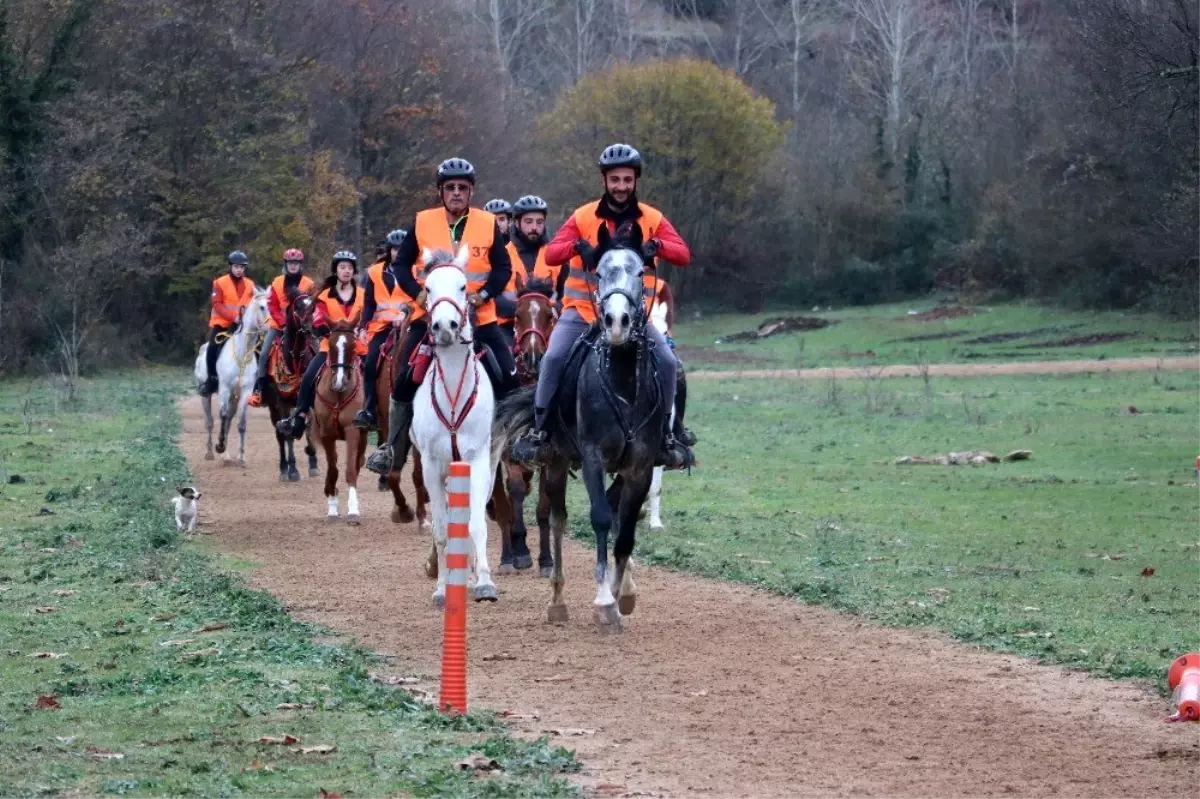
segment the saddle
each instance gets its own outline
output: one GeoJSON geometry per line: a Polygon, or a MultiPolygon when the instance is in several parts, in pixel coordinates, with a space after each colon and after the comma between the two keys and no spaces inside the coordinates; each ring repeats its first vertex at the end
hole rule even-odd
{"type": "Polygon", "coordinates": [[[303,370],[293,369],[283,349],[283,340],[277,338],[274,342],[268,357],[268,373],[274,383],[277,393],[283,398],[290,398],[296,395],[300,386],[303,370]]]}
{"type": "MultiPolygon", "coordinates": [[[[409,359],[409,365],[408,375],[410,380],[417,385],[422,383],[433,360],[434,352],[431,338],[427,335],[413,351],[409,359]]],[[[476,358],[483,362],[485,370],[492,384],[494,390],[498,390],[501,377],[499,365],[494,354],[486,347],[480,347],[480,351],[475,353],[476,358]]]]}

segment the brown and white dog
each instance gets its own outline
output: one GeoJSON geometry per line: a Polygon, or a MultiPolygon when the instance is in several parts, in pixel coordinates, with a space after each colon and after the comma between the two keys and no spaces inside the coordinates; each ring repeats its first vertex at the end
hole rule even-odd
{"type": "Polygon", "coordinates": [[[201,494],[194,486],[186,486],[179,489],[179,496],[172,498],[176,526],[178,531],[194,532],[197,521],[198,511],[198,504],[201,494]]]}

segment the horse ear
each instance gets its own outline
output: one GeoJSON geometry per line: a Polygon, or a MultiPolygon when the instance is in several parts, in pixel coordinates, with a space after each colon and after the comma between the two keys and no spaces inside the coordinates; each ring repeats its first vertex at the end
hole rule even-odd
{"type": "Polygon", "coordinates": [[[631,225],[631,228],[624,244],[631,249],[640,252],[643,242],[642,225],[635,223],[631,225]]]}
{"type": "Polygon", "coordinates": [[[464,240],[460,242],[453,262],[458,268],[465,271],[470,254],[470,248],[467,242],[464,240]]]}
{"type": "Polygon", "coordinates": [[[424,265],[428,266],[431,262],[433,257],[431,252],[427,246],[422,249],[422,261],[424,265]]]}

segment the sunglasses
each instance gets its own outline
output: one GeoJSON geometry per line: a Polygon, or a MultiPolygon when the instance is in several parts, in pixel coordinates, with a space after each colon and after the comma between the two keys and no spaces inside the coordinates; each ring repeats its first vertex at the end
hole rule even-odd
{"type": "Polygon", "coordinates": [[[452,193],[468,193],[471,189],[471,185],[466,183],[447,183],[442,187],[446,190],[452,193]]]}

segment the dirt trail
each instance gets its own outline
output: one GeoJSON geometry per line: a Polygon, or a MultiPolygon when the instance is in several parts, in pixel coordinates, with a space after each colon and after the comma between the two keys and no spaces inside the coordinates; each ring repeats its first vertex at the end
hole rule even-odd
{"type": "MultiPolygon", "coordinates": [[[[600,636],[591,625],[592,551],[567,541],[569,625],[554,628],[543,623],[549,585],[534,576],[499,577],[500,603],[469,609],[470,698],[474,705],[541,716],[515,725],[522,733],[591,731],[559,739],[579,752],[585,768],[581,781],[598,795],[675,796],[1197,796],[1200,753],[1195,727],[1161,723],[1168,705],[1146,691],[962,646],[931,633],[879,628],[847,616],[736,586],[651,568],[638,567],[639,604],[622,636],[600,636]]],[[[326,524],[319,480],[283,485],[276,480],[274,440],[264,411],[251,412],[247,471],[202,460],[203,420],[195,397],[183,402],[183,446],[204,496],[203,529],[223,550],[254,562],[251,583],[281,597],[296,616],[331,626],[399,659],[393,674],[437,675],[441,620],[430,604],[431,585],[419,571],[430,537],[387,521],[385,497],[364,479],[362,527],[326,524]]]]}
{"type": "MultiPolygon", "coordinates": [[[[1107,372],[1148,371],[1157,368],[1168,370],[1200,370],[1200,357],[1174,357],[1168,358],[1142,357],[1099,360],[1079,360],[951,364],[932,364],[927,367],[930,376],[974,376],[1032,374],[1063,374],[1093,372],[1107,372]]],[[[868,375],[872,377],[906,377],[921,376],[921,367],[917,365],[863,366],[849,367],[828,367],[797,369],[756,369],[688,372],[688,380],[749,378],[806,379],[853,379],[868,375]]]]}

